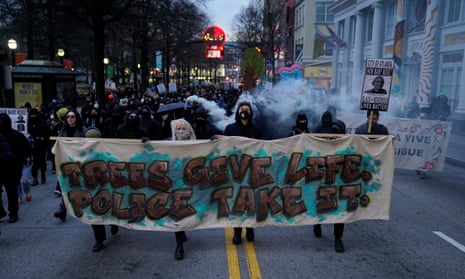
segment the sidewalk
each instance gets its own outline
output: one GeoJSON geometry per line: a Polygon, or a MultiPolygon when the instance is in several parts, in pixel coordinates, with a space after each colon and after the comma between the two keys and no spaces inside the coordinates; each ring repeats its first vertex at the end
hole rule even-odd
{"type": "Polygon", "coordinates": [[[455,133],[451,133],[449,140],[448,146],[446,152],[446,157],[445,161],[448,163],[456,165],[465,168],[465,135],[463,135],[455,133]]]}

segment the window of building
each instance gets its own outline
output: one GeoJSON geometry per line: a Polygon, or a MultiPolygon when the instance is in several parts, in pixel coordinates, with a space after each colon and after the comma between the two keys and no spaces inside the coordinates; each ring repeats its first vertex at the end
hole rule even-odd
{"type": "Polygon", "coordinates": [[[366,14],[367,27],[366,34],[366,42],[371,42],[372,40],[373,31],[374,17],[374,10],[373,8],[369,8],[366,14]]]}
{"type": "Polygon", "coordinates": [[[446,23],[450,23],[455,22],[460,20],[460,16],[462,8],[462,4],[463,0],[448,0],[446,3],[446,12],[447,14],[445,18],[446,19],[446,23]]]}
{"type": "Polygon", "coordinates": [[[409,14],[407,18],[406,16],[406,20],[408,20],[407,29],[407,33],[418,32],[423,32],[424,30],[426,14],[427,6],[426,0],[413,0],[407,2],[409,6],[408,8],[409,14]]]}
{"type": "Polygon", "coordinates": [[[329,7],[331,4],[331,2],[317,2],[316,5],[316,22],[321,23],[332,23],[334,18],[334,17],[331,11],[330,13],[329,7]]]}
{"type": "Polygon", "coordinates": [[[324,45],[324,55],[327,56],[332,56],[333,52],[333,41],[331,40],[327,40],[324,45]]]}
{"type": "Polygon", "coordinates": [[[345,41],[345,21],[342,21],[338,22],[338,28],[337,32],[339,37],[340,38],[345,41]]]}
{"type": "Polygon", "coordinates": [[[393,1],[391,1],[387,3],[386,8],[386,22],[385,27],[386,25],[385,33],[385,37],[386,39],[390,39],[394,38],[396,19],[396,3],[393,1]]]}
{"type": "Polygon", "coordinates": [[[348,41],[350,46],[353,46],[355,42],[355,38],[356,24],[356,16],[352,16],[350,17],[349,26],[349,41],[348,41]]]}
{"type": "Polygon", "coordinates": [[[448,53],[443,55],[441,64],[439,84],[438,93],[442,92],[448,97],[449,105],[451,106],[451,110],[455,111],[458,105],[460,95],[459,91],[461,83],[462,68],[463,56],[463,52],[457,53],[448,53]]]}

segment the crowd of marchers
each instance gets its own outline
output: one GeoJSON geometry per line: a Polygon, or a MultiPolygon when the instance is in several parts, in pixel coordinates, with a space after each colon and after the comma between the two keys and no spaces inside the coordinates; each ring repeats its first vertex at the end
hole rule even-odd
{"type": "MultiPolygon", "coordinates": [[[[28,111],[27,132],[27,137],[12,128],[11,119],[7,114],[0,114],[0,184],[5,190],[8,202],[8,212],[0,202],[0,219],[9,215],[9,223],[14,223],[18,221],[19,202],[25,197],[28,202],[32,199],[31,187],[46,183],[47,160],[50,160],[51,170],[55,174],[56,167],[53,153],[54,137],[94,137],[132,139],[138,139],[144,142],[151,140],[181,140],[214,139],[215,135],[240,136],[256,139],[263,139],[263,129],[254,122],[254,114],[259,113],[254,105],[247,101],[239,101],[242,92],[237,89],[220,89],[213,87],[200,87],[191,86],[182,88],[175,94],[157,94],[148,90],[144,93],[136,93],[130,89],[120,91],[116,90],[107,92],[104,102],[98,100],[90,93],[85,99],[85,103],[78,108],[53,99],[49,104],[38,105],[33,107],[27,103],[23,105],[28,111]],[[194,95],[215,103],[226,112],[224,118],[234,118],[222,131],[213,124],[208,112],[200,103],[191,102],[187,105],[185,100],[194,95]]],[[[335,118],[333,108],[322,114],[321,121],[317,127],[310,128],[306,112],[299,112],[295,120],[295,125],[289,128],[289,136],[305,133],[346,134],[346,129],[344,121],[335,118]]],[[[378,123],[379,113],[369,111],[367,117],[371,115],[371,126],[366,123],[357,128],[356,134],[388,134],[386,127],[378,123]]],[[[92,225],[95,241],[92,250],[97,252],[104,248],[106,234],[104,225],[92,225]]],[[[176,244],[175,259],[184,259],[184,243],[187,239],[186,231],[175,232],[176,244]]],[[[335,252],[345,252],[342,240],[344,224],[334,224],[335,252]]],[[[53,215],[63,222],[66,222],[66,209],[62,197],[58,209],[53,215]]],[[[238,245],[242,244],[242,228],[234,228],[233,244],[238,245]]],[[[254,241],[255,233],[253,228],[246,228],[245,236],[247,241],[254,241]]],[[[313,230],[315,237],[322,237],[321,225],[315,225],[313,230]]],[[[61,197],[61,185],[56,181],[55,195],[61,197]]],[[[117,234],[119,230],[117,226],[111,225],[111,234],[117,234]]]]}

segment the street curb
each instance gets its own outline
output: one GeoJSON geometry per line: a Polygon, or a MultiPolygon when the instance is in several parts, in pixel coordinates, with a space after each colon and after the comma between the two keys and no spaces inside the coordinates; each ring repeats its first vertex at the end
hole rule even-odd
{"type": "Polygon", "coordinates": [[[450,157],[446,157],[445,160],[447,163],[460,167],[465,168],[465,161],[455,159],[450,157]]]}

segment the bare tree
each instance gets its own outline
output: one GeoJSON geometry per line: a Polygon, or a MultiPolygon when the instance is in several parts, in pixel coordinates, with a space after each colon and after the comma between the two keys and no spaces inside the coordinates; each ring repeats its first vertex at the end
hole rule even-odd
{"type": "Polygon", "coordinates": [[[235,17],[235,23],[233,27],[236,35],[236,40],[244,45],[249,48],[258,47],[262,48],[263,46],[264,31],[263,26],[263,0],[257,0],[250,2],[248,6],[242,8],[239,13],[235,17]]]}
{"type": "Polygon", "coordinates": [[[264,27],[264,46],[263,51],[267,64],[271,63],[272,73],[272,80],[273,84],[276,81],[275,74],[276,63],[275,62],[277,57],[281,51],[282,45],[283,44],[280,29],[283,26],[280,26],[281,20],[284,10],[283,10],[285,2],[282,0],[265,0],[264,11],[264,19],[263,23],[264,27]]]}

